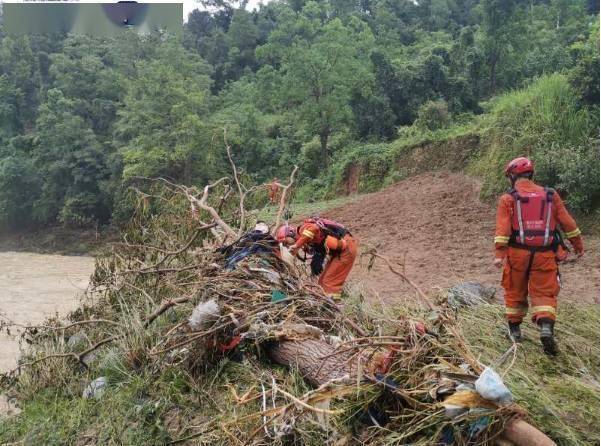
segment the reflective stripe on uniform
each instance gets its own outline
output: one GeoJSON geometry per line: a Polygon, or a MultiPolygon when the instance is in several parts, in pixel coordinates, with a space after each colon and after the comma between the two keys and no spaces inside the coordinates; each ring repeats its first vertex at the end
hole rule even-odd
{"type": "Polygon", "coordinates": [[[496,243],[507,244],[509,241],[510,237],[508,236],[495,236],[494,241],[496,243]]]}
{"type": "Polygon", "coordinates": [[[572,238],[581,235],[581,232],[579,228],[576,228],[575,230],[568,232],[564,235],[568,238],[572,238]]]}
{"type": "Polygon", "coordinates": [[[517,214],[518,220],[520,243],[524,244],[525,240],[523,222],[522,217],[521,206],[521,202],[518,196],[517,203],[517,214]]]}
{"type": "Polygon", "coordinates": [[[550,306],[533,306],[532,309],[533,313],[544,313],[542,312],[550,313],[555,315],[556,313],[556,311],[554,307],[550,306]]]}
{"type": "Polygon", "coordinates": [[[303,229],[302,235],[305,237],[313,239],[315,235],[313,232],[306,229],[304,231],[303,229]]]}
{"type": "Polygon", "coordinates": [[[550,201],[549,200],[548,205],[547,214],[545,232],[543,246],[546,246],[548,243],[550,231],[550,225],[552,210],[552,202],[550,201]]]}
{"type": "Polygon", "coordinates": [[[510,307],[505,307],[505,314],[514,315],[525,315],[527,312],[527,308],[525,307],[516,308],[510,307]]]}

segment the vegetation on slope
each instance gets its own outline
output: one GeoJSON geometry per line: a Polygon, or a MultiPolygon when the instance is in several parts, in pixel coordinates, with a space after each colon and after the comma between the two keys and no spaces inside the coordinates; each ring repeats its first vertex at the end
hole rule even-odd
{"type": "Polygon", "coordinates": [[[328,185],[330,193],[338,191],[340,185],[347,181],[353,168],[358,170],[361,177],[357,191],[370,191],[413,174],[439,168],[464,169],[484,180],[482,194],[485,199],[496,197],[508,187],[502,172],[508,160],[523,155],[531,157],[536,165],[536,180],[544,184],[553,185],[566,199],[572,209],[582,213],[594,213],[598,210],[599,194],[598,108],[593,112],[579,105],[575,89],[570,84],[567,75],[554,74],[538,78],[525,88],[496,97],[487,104],[487,113],[472,117],[465,123],[451,124],[446,110],[437,104],[427,103],[422,109],[423,114],[428,116],[427,125],[419,120],[411,127],[400,128],[400,138],[390,143],[358,145],[347,150],[341,160],[334,165],[325,184],[316,180],[311,184],[316,190],[328,185]]]}
{"type": "Polygon", "coordinates": [[[260,183],[299,164],[306,191],[299,199],[336,193],[344,160],[371,157],[375,167],[391,170],[388,182],[407,174],[401,166],[390,169],[396,158],[382,155],[430,138],[441,139],[464,131],[471,125],[491,127],[491,142],[483,145],[484,161],[475,170],[486,175],[489,194],[499,188],[493,171],[509,153],[532,151],[546,179],[566,191],[574,207],[590,212],[597,202],[595,192],[582,185],[596,173],[588,167],[596,152],[589,136],[598,129],[599,62],[598,3],[590,1],[539,0],[369,1],[358,2],[289,0],[269,2],[253,12],[214,0],[212,12],[194,11],[189,17],[182,40],[160,35],[139,36],[130,34],[118,39],[99,39],[76,35],[13,37],[0,33],[0,226],[5,229],[37,228],[58,224],[74,227],[127,221],[131,211],[122,186],[136,176],[163,176],[187,184],[203,184],[207,179],[220,177],[228,168],[217,141],[226,125],[237,163],[260,183]],[[541,108],[530,115],[528,111],[534,95],[541,94],[541,108]],[[505,94],[532,84],[533,78],[548,75],[523,91],[505,94]]]}

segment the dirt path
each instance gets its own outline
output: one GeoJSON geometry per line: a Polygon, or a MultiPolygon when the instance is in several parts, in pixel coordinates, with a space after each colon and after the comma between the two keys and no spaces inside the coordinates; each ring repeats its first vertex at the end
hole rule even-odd
{"type": "MultiPolygon", "coordinates": [[[[405,263],[406,274],[427,292],[432,293],[460,282],[472,280],[495,286],[499,289],[497,296],[501,299],[500,272],[492,266],[495,208],[478,201],[479,183],[463,175],[442,172],[422,175],[398,183],[382,191],[363,196],[356,201],[322,214],[347,225],[362,244],[379,245],[379,251],[395,262],[405,263]]],[[[561,300],[591,303],[599,303],[599,238],[585,237],[586,254],[579,262],[562,265],[561,270],[564,287],[560,295],[561,300]]],[[[356,265],[351,276],[352,280],[362,282],[366,287],[378,292],[385,301],[398,301],[413,295],[412,291],[395,276],[382,264],[377,264],[372,271],[366,272],[366,259],[356,265]]]]}

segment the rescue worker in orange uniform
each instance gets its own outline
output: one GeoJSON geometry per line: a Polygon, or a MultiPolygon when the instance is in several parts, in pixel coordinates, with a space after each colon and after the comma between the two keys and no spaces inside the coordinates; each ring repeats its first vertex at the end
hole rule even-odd
{"type": "Polygon", "coordinates": [[[272,181],[268,186],[268,191],[270,204],[274,204],[277,202],[277,198],[279,194],[279,181],[277,177],[272,180],[272,181]]]}
{"type": "Polygon", "coordinates": [[[288,226],[281,227],[276,234],[276,239],[291,247],[290,251],[294,256],[301,247],[313,255],[311,262],[311,270],[314,275],[319,275],[318,283],[327,295],[335,299],[339,299],[345,281],[351,270],[357,255],[357,241],[344,226],[332,220],[316,217],[308,219],[294,231],[288,226]],[[330,257],[324,269],[323,263],[326,257],[330,257]]]}
{"type": "Polygon", "coordinates": [[[495,266],[503,269],[502,285],[505,292],[505,312],[509,327],[510,337],[516,342],[521,341],[520,325],[528,309],[528,295],[532,309],[532,320],[540,327],[540,338],[545,354],[555,355],[557,351],[553,333],[557,307],[557,296],[560,290],[560,277],[558,269],[558,262],[565,259],[567,255],[558,227],[565,233],[578,257],[582,256],[584,252],[582,237],[575,221],[566,209],[559,195],[552,189],[539,186],[532,181],[534,170],[533,164],[528,158],[520,157],[509,162],[505,169],[505,174],[513,187],[499,199],[495,235],[495,266]]]}

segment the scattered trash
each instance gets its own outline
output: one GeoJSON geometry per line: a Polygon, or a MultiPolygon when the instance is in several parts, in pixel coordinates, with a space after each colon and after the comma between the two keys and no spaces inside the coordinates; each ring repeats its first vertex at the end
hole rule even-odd
{"type": "Polygon", "coordinates": [[[294,257],[286,247],[281,243],[279,245],[281,259],[288,265],[290,266],[294,266],[295,259],[294,257]]]}
{"type": "Polygon", "coordinates": [[[273,290],[271,294],[271,302],[278,302],[286,298],[286,296],[282,291],[278,290],[273,290]]]}
{"type": "Polygon", "coordinates": [[[89,368],[98,357],[97,353],[95,352],[90,352],[90,353],[84,356],[83,355],[82,362],[89,368]]]}
{"type": "Polygon", "coordinates": [[[469,425],[468,432],[468,439],[476,438],[485,430],[486,430],[489,425],[491,421],[490,417],[484,416],[473,422],[469,425]]]}
{"type": "Polygon", "coordinates": [[[484,398],[502,405],[508,404],[512,402],[512,395],[508,388],[506,387],[501,378],[492,368],[486,367],[477,380],[476,380],[475,385],[476,391],[484,398]]]}
{"type": "Polygon", "coordinates": [[[106,388],[108,384],[108,381],[106,377],[98,377],[91,382],[84,390],[82,396],[85,399],[89,399],[93,398],[96,399],[100,399],[106,388]]]}
{"type": "Polygon", "coordinates": [[[484,303],[488,303],[493,300],[497,290],[491,286],[489,287],[477,282],[464,282],[454,286],[447,291],[447,303],[454,308],[480,305],[484,303]]]}
{"type": "Polygon", "coordinates": [[[443,405],[445,408],[445,416],[450,419],[458,417],[465,414],[471,410],[469,409],[481,408],[494,410],[498,406],[494,403],[483,398],[477,391],[471,390],[463,390],[458,387],[458,390],[444,400],[443,405]]]}
{"type": "Polygon", "coordinates": [[[200,330],[206,328],[211,323],[219,317],[219,306],[215,300],[208,300],[197,305],[188,319],[188,324],[192,330],[200,330]]]}
{"type": "Polygon", "coordinates": [[[85,343],[86,339],[86,337],[84,331],[79,331],[74,334],[68,338],[67,342],[67,346],[72,349],[74,349],[85,343]]]}

